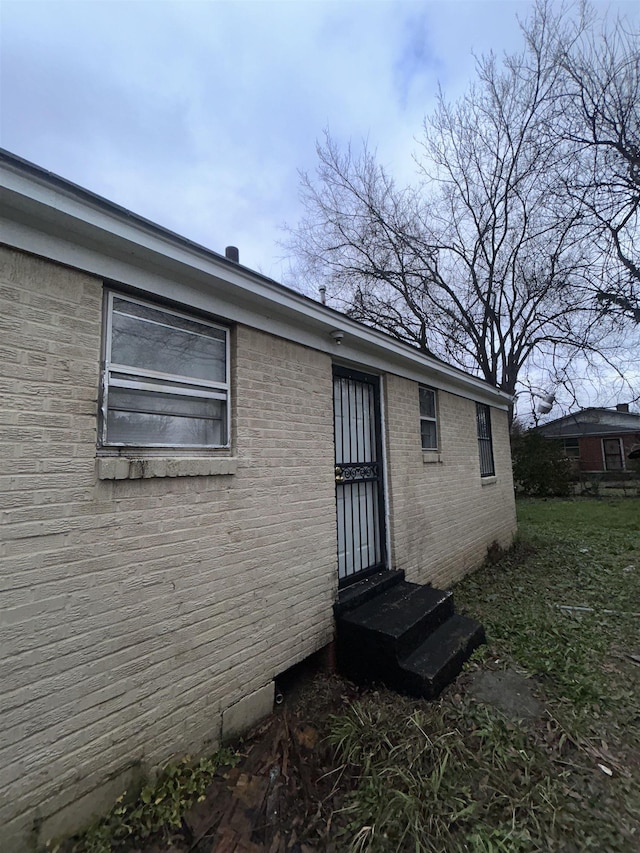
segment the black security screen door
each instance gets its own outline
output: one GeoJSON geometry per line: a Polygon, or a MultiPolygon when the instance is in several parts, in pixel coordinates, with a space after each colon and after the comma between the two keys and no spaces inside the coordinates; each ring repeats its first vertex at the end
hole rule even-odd
{"type": "Polygon", "coordinates": [[[335,459],[339,584],[343,586],[360,579],[366,574],[386,567],[385,549],[383,472],[380,433],[379,378],[343,368],[334,367],[334,397],[335,459]]]}

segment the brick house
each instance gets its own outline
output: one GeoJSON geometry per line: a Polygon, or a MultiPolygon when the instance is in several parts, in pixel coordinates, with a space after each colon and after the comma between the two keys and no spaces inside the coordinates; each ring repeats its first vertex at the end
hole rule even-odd
{"type": "Polygon", "coordinates": [[[49,838],[73,831],[113,802],[138,774],[157,768],[172,755],[203,752],[270,712],[276,676],[332,641],[335,628],[333,606],[340,590],[369,573],[402,569],[411,582],[448,586],[480,564],[494,540],[507,547],[516,529],[507,417],[510,398],[485,383],[370,328],[4,152],[0,154],[0,445],[2,456],[0,575],[3,586],[1,627],[0,824],[6,853],[38,848],[49,838]]]}
{"type": "Polygon", "coordinates": [[[559,418],[537,427],[537,431],[547,438],[561,441],[566,455],[574,462],[576,469],[583,473],[618,472],[627,470],[631,453],[640,447],[640,413],[630,412],[628,404],[620,404],[614,409],[593,407],[559,418]]]}

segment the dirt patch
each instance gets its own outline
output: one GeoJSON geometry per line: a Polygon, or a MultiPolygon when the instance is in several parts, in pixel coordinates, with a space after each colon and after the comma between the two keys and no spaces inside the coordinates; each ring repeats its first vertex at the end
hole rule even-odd
{"type": "Polygon", "coordinates": [[[492,706],[501,712],[508,719],[514,722],[527,722],[536,720],[542,715],[544,708],[535,696],[535,686],[531,679],[513,670],[498,671],[480,670],[473,675],[469,682],[467,689],[470,695],[479,701],[492,706]]]}
{"type": "Polygon", "coordinates": [[[321,674],[302,676],[280,686],[284,699],[271,716],[249,734],[240,745],[242,760],[236,768],[220,768],[203,801],[195,804],[185,816],[182,828],[161,844],[153,844],[130,853],[257,853],[310,853],[334,850],[330,840],[332,815],[338,804],[341,769],[333,766],[333,755],[326,740],[331,715],[343,712],[360,693],[356,687],[336,676],[321,674]]]}

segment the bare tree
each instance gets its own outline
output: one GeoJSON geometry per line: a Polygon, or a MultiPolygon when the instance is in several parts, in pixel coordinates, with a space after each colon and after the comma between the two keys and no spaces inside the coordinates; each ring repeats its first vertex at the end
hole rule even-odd
{"type": "MultiPolygon", "coordinates": [[[[599,21],[592,6],[583,1],[577,22],[566,21],[555,33],[557,62],[562,71],[562,109],[551,132],[566,153],[562,165],[560,185],[565,196],[590,227],[592,240],[602,263],[602,280],[598,289],[598,297],[604,310],[620,312],[640,325],[640,34],[633,31],[629,23],[620,19],[599,21]]],[[[524,33],[529,42],[536,42],[536,33],[525,26],[524,33]]]]}
{"type": "Polygon", "coordinates": [[[477,62],[477,81],[460,101],[451,106],[440,92],[436,112],[425,120],[417,162],[419,176],[414,186],[399,188],[368,150],[341,150],[327,133],[317,150],[319,164],[315,175],[301,174],[305,217],[290,234],[289,246],[298,262],[299,280],[325,284],[334,301],[352,316],[474,372],[511,394],[532,357],[566,365],[574,355],[608,357],[614,320],[600,316],[593,283],[593,245],[581,206],[560,202],[570,141],[559,144],[555,129],[561,120],[566,69],[556,58],[562,18],[553,15],[548,4],[540,3],[525,28],[525,47],[521,54],[506,57],[501,65],[492,55],[477,62]]]}

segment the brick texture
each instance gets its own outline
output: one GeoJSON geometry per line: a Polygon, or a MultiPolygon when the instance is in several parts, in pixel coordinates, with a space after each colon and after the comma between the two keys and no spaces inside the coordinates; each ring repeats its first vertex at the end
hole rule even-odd
{"type": "MultiPolygon", "coordinates": [[[[47,840],[46,834],[75,830],[137,776],[152,771],[173,755],[208,750],[220,742],[223,722],[246,697],[268,695],[272,678],[332,640],[332,606],[337,590],[335,497],[331,362],[329,356],[241,325],[232,331],[232,449],[174,463],[166,457],[146,463],[96,459],[96,418],[102,324],[102,282],[94,277],[0,247],[0,581],[2,593],[0,708],[0,820],[3,852],[29,851],[47,840]]],[[[474,403],[449,394],[438,394],[442,461],[425,465],[420,447],[417,384],[389,375],[384,382],[392,560],[411,579],[446,585],[480,562],[493,539],[507,545],[516,527],[505,414],[492,410],[497,477],[491,485],[480,484],[474,403]]]]}
{"type": "Polygon", "coordinates": [[[626,470],[631,467],[627,457],[632,448],[640,441],[640,433],[634,433],[618,434],[612,433],[607,436],[586,436],[579,439],[580,454],[579,461],[579,470],[583,472],[601,472],[606,470],[603,446],[603,438],[622,439],[623,464],[626,470]]]}
{"type": "Polygon", "coordinates": [[[327,356],[240,326],[233,331],[233,475],[99,480],[95,447],[102,313],[102,283],[95,278],[3,248],[0,252],[1,403],[0,408],[0,579],[2,595],[0,708],[0,823],[3,827],[3,851],[22,851],[48,840],[37,833],[40,824],[64,831],[90,817],[81,805],[113,790],[112,779],[128,778],[133,764],[151,770],[175,754],[205,750],[220,742],[222,714],[242,698],[263,688],[279,673],[324,645],[333,637],[332,605],[337,587],[331,365],[327,356]]]}
{"type": "Polygon", "coordinates": [[[479,565],[486,555],[488,546],[495,540],[503,547],[511,543],[516,528],[515,507],[506,412],[491,408],[491,416],[496,477],[484,483],[480,475],[475,402],[448,393],[438,392],[439,461],[430,465],[423,461],[420,439],[417,383],[387,374],[385,381],[385,399],[387,415],[386,441],[392,565],[405,571],[409,580],[447,587],[479,565]]]}

